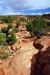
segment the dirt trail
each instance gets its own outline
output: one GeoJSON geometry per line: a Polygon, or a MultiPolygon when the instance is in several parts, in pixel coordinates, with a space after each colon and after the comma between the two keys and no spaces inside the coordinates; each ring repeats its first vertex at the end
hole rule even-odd
{"type": "Polygon", "coordinates": [[[5,71],[5,75],[30,75],[30,71],[31,63],[31,59],[33,55],[34,54],[38,52],[33,48],[33,41],[29,41],[31,42],[24,43],[22,42],[20,50],[15,53],[14,54],[12,58],[8,60],[7,60],[0,66],[4,66],[3,67],[5,71]]]}

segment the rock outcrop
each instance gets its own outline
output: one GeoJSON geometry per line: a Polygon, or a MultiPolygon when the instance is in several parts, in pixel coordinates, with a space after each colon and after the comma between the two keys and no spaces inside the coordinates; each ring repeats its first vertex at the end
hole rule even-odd
{"type": "Polygon", "coordinates": [[[37,54],[33,55],[31,63],[31,75],[50,75],[50,37],[42,37],[40,40],[38,39],[35,44],[39,45],[38,46],[38,48],[41,43],[44,47],[39,54],[39,51],[37,54]],[[34,61],[35,59],[35,63],[34,61]],[[44,49],[45,49],[45,50],[44,51],[44,49]]]}

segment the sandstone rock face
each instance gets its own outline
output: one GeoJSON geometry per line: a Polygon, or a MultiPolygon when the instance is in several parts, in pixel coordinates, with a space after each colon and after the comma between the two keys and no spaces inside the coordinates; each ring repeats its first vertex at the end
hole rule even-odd
{"type": "Polygon", "coordinates": [[[40,56],[38,52],[36,55],[33,55],[32,60],[31,64],[32,62],[31,69],[31,75],[50,75],[50,37],[45,37],[41,38],[39,41],[38,39],[36,43],[38,43],[42,44],[45,48],[41,50],[40,56]],[[36,59],[35,63],[33,63],[34,59],[36,59]],[[45,49],[45,50],[44,51],[44,49],[45,49]]]}
{"type": "Polygon", "coordinates": [[[40,40],[39,38],[36,42],[37,43],[39,43],[43,45],[45,47],[41,50],[43,51],[47,49],[46,48],[50,46],[50,37],[48,36],[43,36],[43,38],[42,36],[40,40]]]}

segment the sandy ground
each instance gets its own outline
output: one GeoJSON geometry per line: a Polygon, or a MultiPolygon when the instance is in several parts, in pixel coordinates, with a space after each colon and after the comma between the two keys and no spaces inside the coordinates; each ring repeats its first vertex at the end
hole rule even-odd
{"type": "Polygon", "coordinates": [[[31,41],[28,43],[23,43],[23,45],[21,47],[20,51],[18,51],[15,53],[14,54],[12,58],[8,60],[7,60],[0,66],[4,66],[3,67],[5,71],[5,75],[30,75],[30,71],[31,63],[31,59],[33,55],[34,54],[38,52],[34,49],[32,44],[34,43],[31,41]]]}

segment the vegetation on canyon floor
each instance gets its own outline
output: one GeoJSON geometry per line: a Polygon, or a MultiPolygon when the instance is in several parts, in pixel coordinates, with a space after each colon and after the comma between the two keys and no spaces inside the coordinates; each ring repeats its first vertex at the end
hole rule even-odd
{"type": "MultiPolygon", "coordinates": [[[[31,34],[31,38],[34,35],[34,36],[40,36],[43,35],[44,33],[50,32],[50,26],[48,27],[47,22],[44,20],[45,18],[43,16],[37,16],[37,17],[34,16],[33,18],[32,16],[18,16],[16,17],[16,16],[2,16],[0,17],[0,22],[2,22],[3,25],[4,23],[8,25],[0,30],[0,47],[2,45],[3,47],[5,47],[5,45],[7,46],[7,45],[12,45],[16,43],[17,40],[17,38],[16,38],[16,33],[20,32],[19,27],[20,25],[22,25],[22,27],[25,26],[27,31],[31,34]],[[15,23],[16,25],[15,26],[13,25],[13,21],[15,21],[15,23]]],[[[10,56],[10,52],[6,52],[9,51],[7,48],[4,48],[0,54],[0,58],[4,59],[7,58],[8,56],[10,56]],[[7,50],[7,51],[6,50],[7,50]]],[[[2,49],[2,48],[1,48],[2,49]]]]}

